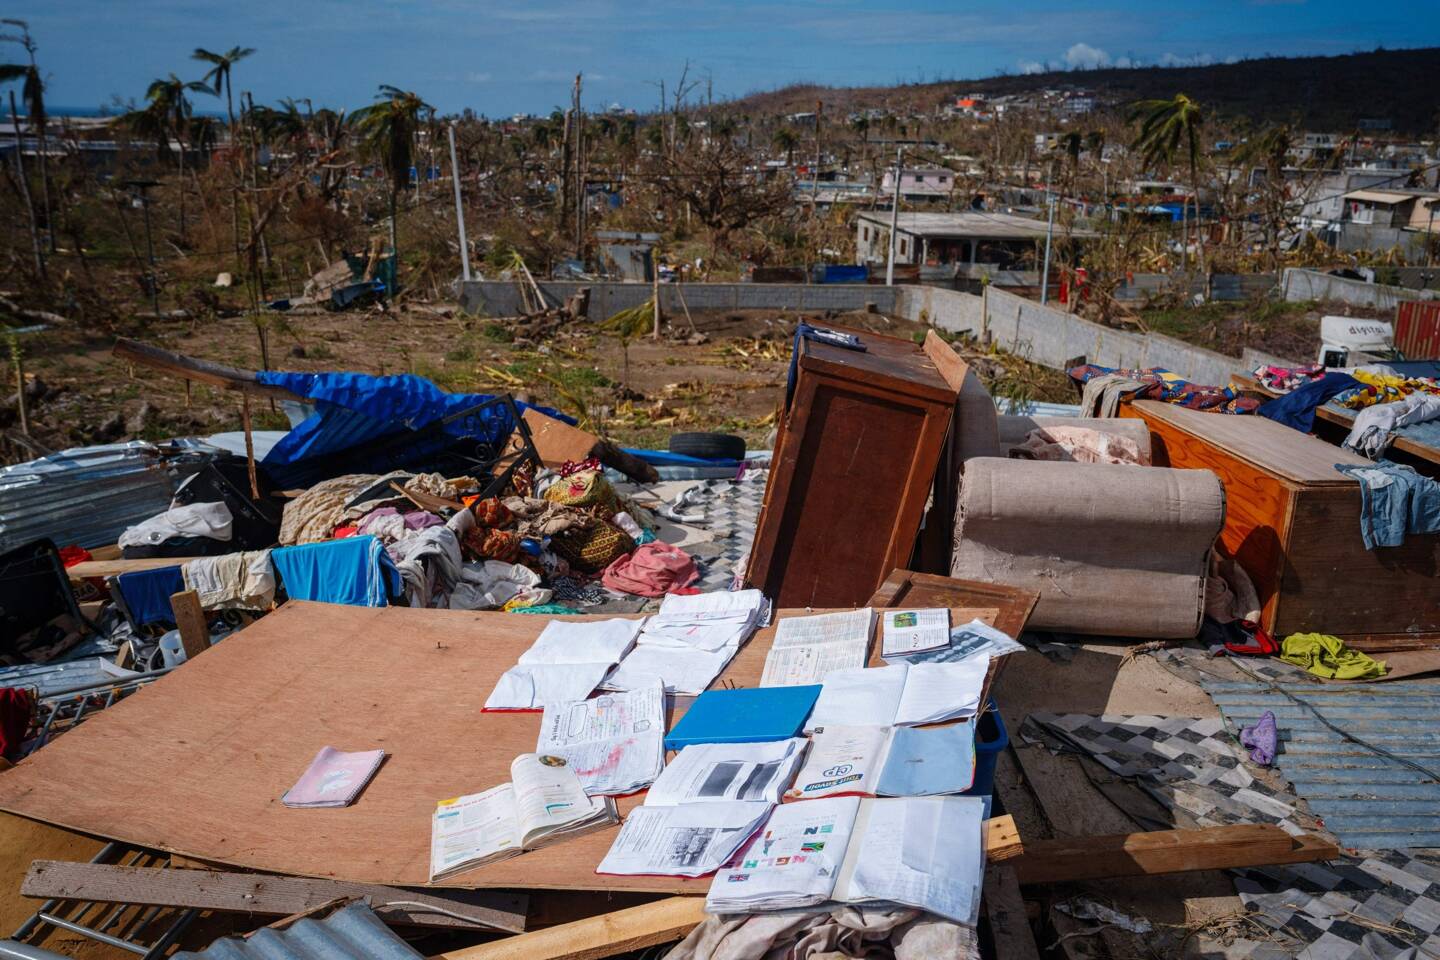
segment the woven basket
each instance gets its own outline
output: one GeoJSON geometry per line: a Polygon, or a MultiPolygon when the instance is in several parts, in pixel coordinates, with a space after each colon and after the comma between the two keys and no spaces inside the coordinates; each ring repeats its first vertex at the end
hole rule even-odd
{"type": "Polygon", "coordinates": [[[551,540],[551,548],[575,569],[587,573],[598,573],[615,560],[633,550],[635,546],[633,539],[621,529],[607,522],[594,522],[586,529],[570,529],[555,535],[551,540]]]}

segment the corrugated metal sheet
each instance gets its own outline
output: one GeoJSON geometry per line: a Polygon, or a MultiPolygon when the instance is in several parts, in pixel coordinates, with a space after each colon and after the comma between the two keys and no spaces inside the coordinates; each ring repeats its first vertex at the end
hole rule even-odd
{"type": "Polygon", "coordinates": [[[283,930],[261,929],[246,939],[226,938],[217,941],[202,952],[181,951],[172,960],[312,960],[423,960],[422,956],[397,936],[364,903],[353,903],[320,920],[305,918],[283,930]]]}
{"type": "Polygon", "coordinates": [[[1041,416],[1076,417],[1081,416],[1081,409],[1079,405],[1032,401],[1020,403],[1008,398],[996,397],[994,401],[999,413],[1006,415],[1041,416]]]}
{"type": "Polygon", "coordinates": [[[1394,338],[1395,346],[1408,358],[1413,360],[1440,359],[1440,301],[1404,301],[1398,304],[1394,338]]]}
{"type": "Polygon", "coordinates": [[[138,442],[76,448],[36,460],[0,469],[0,553],[47,536],[60,547],[72,544],[89,547],[114,543],[123,530],[168,508],[177,482],[207,459],[191,453],[178,460],[162,460],[160,449],[150,443],[138,442]]]}
{"type": "Polygon", "coordinates": [[[1378,850],[1440,847],[1440,779],[1428,772],[1440,773],[1440,686],[1401,682],[1359,685],[1286,684],[1282,686],[1244,682],[1206,682],[1203,687],[1235,730],[1256,722],[1266,709],[1275,713],[1281,741],[1277,767],[1344,846],[1378,850]],[[1422,770],[1378,753],[1368,743],[1419,766],[1422,770]],[[1361,742],[1350,740],[1323,721],[1361,742]]]}

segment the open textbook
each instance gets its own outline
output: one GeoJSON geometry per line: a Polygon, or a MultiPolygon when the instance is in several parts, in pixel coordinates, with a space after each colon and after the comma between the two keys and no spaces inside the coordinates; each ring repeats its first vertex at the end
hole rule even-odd
{"type": "Polygon", "coordinates": [[[543,716],[535,753],[562,757],[578,778],[587,795],[622,795],[635,792],[651,783],[664,767],[664,719],[665,697],[661,682],[655,677],[651,682],[624,693],[603,694],[592,699],[547,703],[543,716]]]}
{"type": "Polygon", "coordinates": [[[586,622],[551,620],[531,647],[520,656],[517,664],[502,674],[483,708],[488,711],[541,710],[547,703],[582,700],[598,687],[615,663],[632,647],[644,621],[639,619],[612,618],[607,620],[586,622]]]}
{"type": "Polygon", "coordinates": [[[601,874],[702,876],[718,870],[762,824],[773,808],[772,804],[758,801],[722,801],[674,806],[640,806],[631,810],[610,849],[596,869],[601,874]]]}
{"type": "Polygon", "coordinates": [[[475,794],[440,801],[433,816],[430,879],[434,881],[618,822],[619,816],[612,798],[588,798],[574,772],[564,765],[552,765],[533,753],[518,756],[511,764],[512,782],[475,794]]]}
{"type": "Polygon", "coordinates": [[[906,610],[886,610],[882,612],[881,655],[886,661],[945,647],[949,642],[949,610],[945,608],[927,608],[906,610]]]}
{"type": "Polygon", "coordinates": [[[976,619],[950,629],[947,644],[937,648],[904,655],[903,659],[912,664],[926,662],[956,662],[980,655],[992,659],[1013,653],[1023,652],[1026,648],[1007,634],[976,619]]]}
{"type": "Polygon", "coordinates": [[[717,873],[707,898],[706,911],[723,914],[810,907],[825,903],[890,903],[919,908],[964,925],[976,923],[984,864],[983,843],[984,799],[961,797],[939,797],[862,800],[851,796],[780,805],[733,863],[717,873]]]}
{"type": "Polygon", "coordinates": [[[649,618],[632,648],[604,683],[606,690],[628,690],[659,677],[667,693],[693,695],[705,690],[731,660],[756,627],[768,618],[769,606],[760,590],[722,591],[691,595],[666,595],[657,614],[649,618]]]}
{"type": "Polygon", "coordinates": [[[679,752],[660,774],[646,795],[645,804],[649,806],[670,805],[731,800],[777,803],[792,779],[810,743],[802,737],[788,740],[752,743],[710,743],[690,745],[679,752]]]}
{"type": "Polygon", "coordinates": [[[972,787],[974,774],[974,724],[969,722],[932,727],[828,726],[814,732],[805,762],[784,797],[788,800],[804,800],[843,795],[882,796],[924,796],[962,793],[972,787]]]}
{"type": "Polygon", "coordinates": [[[820,696],[805,725],[807,731],[833,725],[905,726],[939,722],[973,716],[978,710],[990,658],[982,655],[955,662],[906,664],[903,660],[884,667],[847,669],[831,673],[824,679],[820,696]]]}
{"type": "Polygon", "coordinates": [[[760,686],[781,686],[819,683],[830,673],[837,670],[862,667],[866,662],[874,616],[873,608],[800,617],[788,617],[778,621],[772,645],[767,655],[760,686]]]}

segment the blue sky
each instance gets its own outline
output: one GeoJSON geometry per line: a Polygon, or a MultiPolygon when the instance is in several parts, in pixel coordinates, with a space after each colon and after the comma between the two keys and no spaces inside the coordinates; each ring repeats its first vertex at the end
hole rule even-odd
{"type": "Polygon", "coordinates": [[[566,100],[575,71],[584,72],[587,108],[616,102],[643,110],[656,102],[661,77],[671,89],[688,57],[701,96],[708,78],[717,99],[802,81],[849,86],[966,77],[1070,66],[1219,62],[1243,56],[1347,53],[1377,47],[1440,45],[1436,0],[1392,0],[1382,10],[1349,0],[1025,0],[961,3],[936,0],[811,0],[715,2],[704,0],[510,0],[251,0],[230,4],[199,0],[28,0],[17,5],[0,3],[0,15],[29,19],[54,105],[97,108],[116,95],[139,98],[150,79],[174,71],[188,80],[204,73],[188,56],[194,47],[251,46],[259,51],[236,70],[236,90],[249,89],[261,104],[284,96],[309,97],[317,105],[351,109],[368,103],[381,82],[415,90],[445,113],[468,107],[491,116],[547,110],[566,100]]]}

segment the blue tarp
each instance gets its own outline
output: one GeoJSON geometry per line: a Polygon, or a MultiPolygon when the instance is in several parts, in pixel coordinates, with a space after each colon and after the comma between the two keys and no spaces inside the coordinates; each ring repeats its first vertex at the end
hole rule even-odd
{"type": "MultiPolygon", "coordinates": [[[[285,435],[263,459],[266,469],[279,484],[303,479],[314,480],[316,471],[300,466],[316,459],[351,451],[403,432],[417,430],[494,398],[488,394],[449,394],[422,377],[406,374],[380,377],[348,372],[302,373],[262,371],[257,374],[259,382],[280,387],[310,399],[316,406],[316,412],[285,435]]],[[[465,417],[445,426],[443,441],[433,444],[435,451],[450,442],[474,439],[495,445],[504,441],[516,426],[506,407],[499,405],[484,409],[477,418],[465,417]]],[[[378,455],[370,463],[350,461],[345,472],[387,472],[394,464],[378,455]]],[[[536,406],[540,412],[572,424],[574,419],[550,408],[536,406]]],[[[522,412],[529,405],[517,403],[522,412]]]]}
{"type": "Polygon", "coordinates": [[[814,266],[813,271],[815,282],[820,283],[847,283],[851,284],[866,283],[868,279],[868,267],[863,265],[827,264],[814,266]]]}

